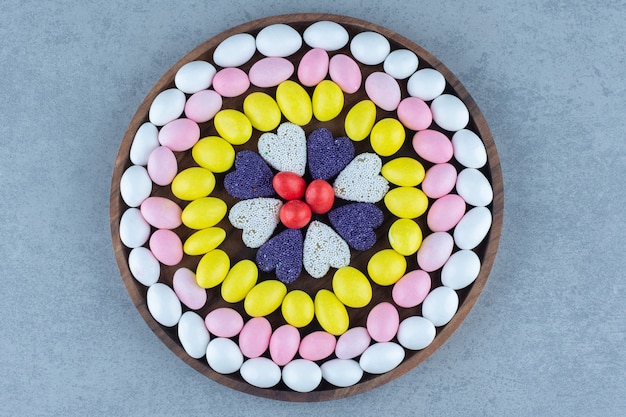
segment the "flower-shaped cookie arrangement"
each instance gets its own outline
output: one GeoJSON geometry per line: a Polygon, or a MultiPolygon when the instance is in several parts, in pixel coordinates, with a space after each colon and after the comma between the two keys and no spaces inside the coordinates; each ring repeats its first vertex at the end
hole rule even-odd
{"type": "Polygon", "coordinates": [[[377,240],[373,229],[383,224],[383,212],[373,204],[382,200],[388,189],[388,182],[380,175],[381,159],[375,154],[362,154],[355,157],[353,144],[348,137],[333,138],[331,132],[323,128],[312,131],[307,140],[303,128],[290,123],[283,123],[276,134],[266,133],[261,136],[258,143],[259,153],[244,150],[237,154],[235,162],[236,169],[225,177],[224,185],[229,195],[244,200],[231,207],[229,218],[232,225],[243,230],[243,240],[248,247],[259,248],[256,261],[260,268],[266,272],[275,271],[277,279],[287,284],[294,282],[300,275],[303,267],[311,277],[320,278],[326,275],[330,268],[340,268],[350,265],[350,247],[360,251],[370,249],[377,240]],[[279,223],[288,228],[272,237],[279,223]],[[335,197],[354,204],[336,204],[335,197]]]}

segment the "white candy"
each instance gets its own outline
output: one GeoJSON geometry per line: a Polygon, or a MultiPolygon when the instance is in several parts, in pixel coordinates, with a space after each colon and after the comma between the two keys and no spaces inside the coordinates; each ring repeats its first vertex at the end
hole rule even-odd
{"type": "Polygon", "coordinates": [[[390,371],[398,366],[404,360],[405,352],[401,346],[393,342],[385,342],[381,343],[376,343],[370,346],[360,357],[359,364],[364,371],[373,374],[382,374],[390,371]]]}
{"type": "Polygon", "coordinates": [[[433,115],[433,120],[441,127],[449,131],[457,131],[466,127],[469,121],[469,111],[463,102],[458,97],[448,94],[443,94],[436,98],[435,98],[431,104],[431,111],[433,115]]]}
{"type": "Polygon", "coordinates": [[[417,55],[412,51],[405,49],[398,49],[400,50],[395,50],[388,55],[385,60],[383,66],[385,72],[393,77],[397,79],[404,79],[412,75],[417,70],[419,62],[417,55]]]}
{"type": "Polygon", "coordinates": [[[264,357],[256,357],[258,358],[249,359],[241,365],[240,373],[243,379],[251,385],[261,388],[269,388],[274,386],[280,382],[281,376],[281,368],[271,360],[264,357]]]}
{"type": "Polygon", "coordinates": [[[459,301],[457,293],[452,289],[446,286],[442,286],[436,288],[429,293],[422,305],[422,313],[423,317],[429,320],[437,327],[442,326],[448,323],[457,312],[459,301]]]}
{"type": "Polygon", "coordinates": [[[493,199],[493,191],[491,185],[486,177],[479,170],[472,168],[466,168],[458,174],[456,185],[456,191],[467,203],[473,206],[485,206],[491,203],[493,199]]]}
{"type": "Polygon", "coordinates": [[[168,327],[172,327],[178,323],[182,314],[182,307],[174,291],[168,286],[162,283],[156,283],[148,288],[146,299],[148,310],[156,321],[162,325],[168,327]]]}
{"type": "Polygon", "coordinates": [[[452,255],[443,268],[441,274],[441,278],[442,284],[455,290],[458,290],[466,287],[472,283],[477,277],[480,271],[481,264],[478,255],[472,251],[468,250],[460,250],[452,255]]]}
{"type": "Polygon", "coordinates": [[[457,161],[463,165],[470,168],[481,168],[487,163],[487,155],[486,150],[482,141],[474,132],[466,129],[463,129],[456,132],[452,137],[452,141],[454,152],[454,156],[457,161]]]}
{"type": "Polygon", "coordinates": [[[155,98],[150,107],[149,114],[149,121],[157,126],[162,126],[178,118],[183,112],[186,100],[185,94],[176,88],[172,88],[161,92],[155,98]]]}
{"type": "Polygon", "coordinates": [[[307,159],[306,140],[305,132],[300,126],[287,122],[281,124],[277,130],[277,134],[269,132],[262,134],[258,141],[258,147],[259,155],[271,166],[279,171],[288,171],[293,172],[300,176],[304,175],[306,168],[307,159]]]}
{"type": "Polygon", "coordinates": [[[444,76],[436,70],[429,68],[425,68],[414,73],[409,79],[407,83],[407,90],[410,95],[421,99],[425,101],[429,101],[434,99],[442,94],[445,88],[446,82],[444,76]]]}
{"type": "Polygon", "coordinates": [[[462,249],[472,249],[479,245],[486,236],[491,227],[492,217],[490,210],[485,207],[475,207],[467,212],[454,229],[454,240],[457,246],[462,249]]]}
{"type": "Polygon", "coordinates": [[[401,345],[407,349],[414,350],[420,350],[426,348],[434,339],[436,335],[436,329],[432,322],[423,317],[417,316],[413,316],[407,318],[401,322],[398,332],[397,337],[401,345]]]}
{"type": "Polygon", "coordinates": [[[178,89],[187,94],[192,94],[208,88],[211,84],[213,77],[216,73],[215,67],[211,64],[205,61],[192,61],[182,66],[177,72],[175,76],[175,84],[178,89]]]}
{"type": "Polygon", "coordinates": [[[282,206],[282,201],[277,199],[269,198],[256,198],[254,199],[242,200],[234,205],[229,212],[229,220],[233,226],[243,230],[242,237],[242,241],[247,247],[254,248],[259,248],[270,238],[279,222],[279,213],[282,206]]]}
{"type": "Polygon", "coordinates": [[[354,385],[360,381],[363,375],[363,370],[355,360],[345,359],[333,359],[321,364],[322,376],[325,380],[334,385],[340,387],[348,387],[354,385]]]}
{"type": "Polygon", "coordinates": [[[120,182],[120,193],[123,200],[129,207],[138,207],[144,200],[150,196],[152,189],[152,181],[146,169],[142,166],[136,165],[132,165],[123,173],[120,182]]]}
{"type": "Polygon", "coordinates": [[[215,338],[209,342],[206,352],[206,358],[209,365],[213,370],[221,374],[230,374],[239,370],[243,363],[243,356],[237,344],[230,339],[224,338],[215,338]]]}
{"type": "Polygon", "coordinates": [[[216,48],[213,55],[213,60],[216,65],[223,67],[237,67],[242,65],[249,61],[256,51],[256,43],[255,39],[252,35],[244,33],[231,36],[220,43],[216,48]]]}
{"type": "Polygon", "coordinates": [[[330,267],[339,268],[349,265],[350,261],[350,250],[347,243],[332,229],[328,226],[318,221],[314,221],[309,224],[303,246],[303,265],[306,271],[314,278],[320,278],[326,275],[330,267]]]}
{"type": "Polygon", "coordinates": [[[282,374],[283,382],[291,389],[298,392],[311,392],[320,384],[322,377],[322,372],[319,366],[314,362],[302,359],[295,359],[283,367],[282,374]]]}
{"type": "Polygon", "coordinates": [[[259,52],[268,57],[287,57],[299,50],[302,45],[302,39],[299,33],[291,27],[285,24],[274,24],[264,28],[257,34],[256,41],[256,47],[259,52]]]}
{"type": "Polygon", "coordinates": [[[328,21],[320,21],[312,24],[304,31],[303,36],[305,42],[312,48],[320,48],[329,51],[334,51],[343,48],[348,43],[349,35],[345,28],[343,28],[339,23],[328,21]]]}
{"type": "Polygon", "coordinates": [[[350,201],[375,203],[381,200],[387,192],[389,188],[389,184],[387,180],[379,174],[382,166],[382,161],[378,155],[371,153],[364,153],[356,156],[339,174],[333,185],[334,190],[337,197],[350,201]]]}
{"type": "Polygon", "coordinates": [[[158,281],[160,274],[160,264],[156,258],[155,258],[150,250],[144,247],[137,247],[132,249],[128,257],[128,265],[131,273],[138,282],[148,287],[154,284],[158,281]]]}
{"type": "Polygon", "coordinates": [[[210,335],[201,316],[192,311],[186,311],[181,317],[178,324],[178,337],[183,347],[189,356],[198,359],[205,355],[210,339],[210,335]]]}
{"type": "Polygon", "coordinates": [[[382,63],[390,53],[390,45],[388,40],[381,34],[374,32],[363,32],[356,35],[352,40],[350,46],[350,50],[355,59],[366,65],[376,65],[382,63]]]}
{"type": "Polygon", "coordinates": [[[139,247],[146,243],[150,235],[150,226],[143,217],[139,209],[135,208],[130,208],[124,212],[120,220],[119,231],[120,239],[125,246],[129,248],[134,248],[139,247]]]}
{"type": "Polygon", "coordinates": [[[160,144],[158,141],[158,128],[149,122],[146,122],[140,126],[135,135],[130,150],[130,159],[133,164],[138,165],[147,165],[149,157],[153,150],[157,148],[160,144]]]}

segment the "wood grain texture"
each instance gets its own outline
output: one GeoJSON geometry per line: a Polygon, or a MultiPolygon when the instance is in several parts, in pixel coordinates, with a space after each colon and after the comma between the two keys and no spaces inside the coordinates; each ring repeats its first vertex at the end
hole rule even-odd
{"type": "MultiPolygon", "coordinates": [[[[499,160],[495,144],[487,124],[477,105],[454,74],[433,56],[415,43],[387,29],[371,23],[348,17],[326,14],[290,14],[252,21],[223,32],[200,45],[186,55],[163,75],[147,95],[134,115],[122,140],[113,170],[110,195],[110,226],[115,257],[124,283],[135,306],[154,333],[184,362],[206,376],[224,385],[249,394],[286,401],[320,401],[336,399],[362,393],[397,378],[417,366],[441,346],[460,325],[476,302],[487,281],[496,256],[503,219],[503,186],[499,160]],[[308,393],[293,392],[282,383],[271,389],[257,388],[246,383],[238,374],[224,375],[214,372],[203,358],[197,360],[188,356],[178,340],[176,328],[166,328],[158,324],[149,313],[146,303],[146,288],[132,277],[127,261],[130,250],[121,243],[119,236],[119,220],[127,207],[122,200],[119,191],[120,176],[130,165],[129,152],[135,133],[141,124],[147,121],[150,104],[159,92],[174,86],[174,77],[179,68],[187,62],[198,60],[212,61],[212,53],[220,42],[232,35],[244,32],[254,35],[263,28],[274,23],[287,23],[301,33],[312,23],[325,20],[334,21],[344,25],[351,37],[363,31],[377,31],[389,39],[393,49],[406,48],[416,53],[420,61],[419,68],[433,67],[443,74],[447,81],[446,92],[458,96],[470,110],[470,122],[467,128],[475,132],[484,142],[488,156],[488,164],[480,170],[491,181],[495,197],[489,207],[493,214],[493,223],[489,234],[475,250],[482,262],[479,276],[471,286],[457,292],[460,300],[458,312],[448,324],[437,329],[437,337],[424,351],[406,351],[405,361],[391,372],[381,375],[365,374],[361,382],[349,388],[337,388],[324,381],[315,391],[308,393]]],[[[253,259],[256,251],[245,247],[241,242],[241,232],[233,228],[225,217],[218,225],[226,230],[228,238],[221,246],[231,257],[231,265],[241,259],[253,259]]],[[[332,121],[322,123],[313,119],[310,124],[304,127],[307,134],[321,126],[332,131],[335,137],[345,135],[343,121],[348,110],[360,100],[367,98],[362,86],[357,93],[345,96],[344,112],[332,121]]],[[[381,287],[374,284],[374,296],[369,305],[361,309],[349,309],[351,327],[365,325],[365,320],[371,308],[380,302],[391,300],[391,287],[381,287]]],[[[376,252],[389,246],[386,233],[394,219],[390,216],[377,231],[378,243],[374,248],[360,253],[352,251],[352,265],[364,271],[368,259],[376,252]]],[[[309,278],[305,272],[296,282],[288,286],[288,290],[297,289],[305,290],[313,297],[318,290],[324,288],[331,289],[332,269],[327,276],[318,280],[309,278]]],[[[246,318],[243,303],[229,304],[222,300],[218,288],[208,290],[208,302],[198,313],[203,317],[212,309],[227,306],[237,309],[246,318]]],[[[161,275],[159,281],[171,286],[173,273],[182,266],[194,270],[200,257],[185,256],[181,264],[174,267],[161,266],[161,275]]],[[[245,94],[236,98],[224,98],[223,108],[243,109],[243,98],[255,91],[264,91],[275,97],[275,89],[262,89],[252,86],[245,94]]],[[[218,185],[212,194],[224,200],[230,208],[237,201],[228,195],[221,185],[224,175],[216,174],[218,185]]],[[[166,197],[179,203],[183,208],[187,203],[174,198],[169,188],[153,185],[152,195],[166,197]]],[[[177,153],[179,170],[196,165],[189,152],[177,153]]],[[[411,309],[399,309],[400,319],[421,314],[421,306],[411,309]]],[[[211,121],[200,125],[202,137],[217,134],[211,121]]],[[[260,132],[255,131],[251,140],[235,150],[255,149],[260,132]]],[[[395,156],[415,156],[409,139],[395,156]]],[[[356,154],[371,151],[369,140],[355,143],[356,154]]],[[[282,316],[277,312],[267,317],[275,328],[284,323],[282,316]]],[[[364,79],[373,71],[382,71],[382,65],[361,67],[364,79]]],[[[184,240],[193,232],[182,225],[174,231],[184,240]]],[[[289,59],[296,65],[308,49],[304,47],[289,59]]],[[[302,335],[321,329],[315,322],[301,330],[302,335]]],[[[387,117],[396,117],[395,112],[387,112],[377,109],[377,120],[387,117]]],[[[430,233],[426,225],[426,214],[417,220],[425,235],[430,233]]],[[[416,256],[407,257],[408,270],[417,269],[416,256]]],[[[431,274],[433,288],[441,285],[439,271],[431,274]]],[[[261,57],[258,53],[242,68],[245,72],[261,57]]],[[[406,82],[401,82],[403,97],[407,96],[406,82]]],[[[334,53],[349,53],[349,45],[334,53]]],[[[259,280],[272,276],[261,273],[259,280]]],[[[433,164],[423,162],[426,169],[433,164]]],[[[310,95],[314,89],[306,88],[310,95]]],[[[295,72],[291,79],[297,80],[295,72]]]]}

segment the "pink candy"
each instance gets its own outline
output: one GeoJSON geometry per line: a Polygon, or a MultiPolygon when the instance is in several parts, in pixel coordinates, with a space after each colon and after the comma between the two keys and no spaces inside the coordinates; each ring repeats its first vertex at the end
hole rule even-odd
{"type": "Polygon", "coordinates": [[[329,69],[329,60],[328,53],[324,50],[320,48],[314,48],[307,52],[301,59],[298,69],[298,78],[301,84],[308,87],[312,87],[316,85],[324,79],[325,79],[329,69]]]}
{"type": "Polygon", "coordinates": [[[299,355],[304,359],[315,361],[324,359],[331,355],[335,349],[336,345],[336,338],[331,334],[324,331],[317,331],[309,334],[302,339],[299,349],[299,355]]]}
{"type": "Polygon", "coordinates": [[[368,76],[365,82],[365,90],[369,98],[380,108],[387,111],[392,111],[397,109],[401,99],[401,93],[399,84],[394,78],[387,74],[382,72],[374,72],[368,76]]]}
{"type": "Polygon", "coordinates": [[[454,240],[450,234],[446,232],[435,232],[425,238],[417,254],[417,259],[419,267],[427,272],[432,272],[442,267],[446,263],[452,252],[454,244],[454,240]]]}
{"type": "Polygon", "coordinates": [[[171,266],[178,264],[183,259],[183,249],[181,240],[173,231],[165,229],[158,229],[151,236],[149,242],[150,249],[157,260],[166,265],[171,266]]]}
{"type": "Polygon", "coordinates": [[[457,178],[457,172],[453,165],[446,163],[441,164],[437,164],[433,166],[426,172],[422,185],[422,191],[429,197],[435,199],[442,197],[450,193],[455,186],[457,178]]]}
{"type": "Polygon", "coordinates": [[[438,131],[426,129],[416,133],[412,141],[413,147],[417,154],[429,162],[438,163],[444,163],[449,161],[453,155],[453,147],[451,142],[446,135],[438,131]]]}
{"type": "Polygon", "coordinates": [[[181,213],[182,215],[182,209],[174,202],[166,198],[153,196],[148,198],[142,202],[140,209],[143,217],[150,225],[160,229],[174,229],[182,224],[181,213]]]}
{"type": "Polygon", "coordinates": [[[275,330],[270,339],[269,347],[271,359],[278,365],[281,366],[285,365],[291,361],[298,351],[300,342],[300,334],[297,328],[287,324],[275,330]]]}
{"type": "Polygon", "coordinates": [[[267,58],[264,58],[258,61],[250,68],[249,75],[250,82],[254,85],[262,88],[273,87],[288,79],[294,73],[294,66],[288,59],[277,57],[271,57],[267,58]]]}
{"type": "Polygon", "coordinates": [[[188,118],[198,123],[202,123],[208,121],[214,117],[217,112],[222,108],[222,97],[216,92],[212,90],[202,90],[192,95],[187,101],[185,107],[185,113],[188,118]]]}
{"type": "Polygon", "coordinates": [[[409,308],[419,305],[429,293],[431,286],[431,279],[428,273],[422,270],[415,270],[406,274],[398,281],[394,285],[392,292],[392,297],[395,303],[400,307],[409,308]]]}
{"type": "Polygon", "coordinates": [[[236,97],[246,92],[250,85],[250,81],[247,74],[242,69],[232,67],[234,68],[225,68],[216,73],[213,79],[213,86],[216,92],[225,97],[236,97]]]}
{"type": "Polygon", "coordinates": [[[190,270],[186,268],[180,268],[174,273],[173,280],[173,288],[177,296],[181,302],[191,309],[197,310],[203,307],[207,300],[207,294],[206,290],[198,285],[196,281],[195,274],[190,270]]]}
{"type": "Polygon", "coordinates": [[[223,307],[211,311],[205,318],[205,324],[209,332],[219,337],[225,337],[227,338],[236,336],[243,329],[243,318],[237,311],[231,308],[223,307]]]}
{"type": "Polygon", "coordinates": [[[432,114],[427,104],[422,100],[416,97],[408,97],[403,99],[398,106],[397,111],[398,118],[405,127],[416,131],[426,129],[432,124],[432,114]]]}
{"type": "Polygon", "coordinates": [[[335,351],[336,356],[340,359],[351,359],[360,355],[369,347],[371,341],[371,337],[365,327],[354,327],[345,332],[337,341],[335,351]]]}
{"type": "Polygon", "coordinates": [[[178,171],[178,165],[176,157],[170,148],[163,146],[159,146],[151,152],[147,164],[147,171],[150,177],[155,184],[162,186],[168,185],[172,182],[178,171]]]}
{"type": "Polygon", "coordinates": [[[438,199],[432,204],[427,217],[427,224],[430,229],[435,232],[443,232],[452,229],[461,219],[465,213],[466,209],[466,204],[463,198],[455,194],[449,194],[438,199]]]}
{"type": "Polygon", "coordinates": [[[264,317],[256,317],[251,319],[243,326],[238,339],[240,348],[244,356],[251,358],[255,358],[260,356],[268,349],[272,332],[272,327],[268,320],[264,317]]]}
{"type": "Polygon", "coordinates": [[[161,145],[168,147],[173,151],[185,151],[192,148],[200,137],[200,129],[198,125],[195,121],[185,118],[182,118],[171,121],[162,127],[158,134],[158,139],[161,145]]]}
{"type": "Polygon", "coordinates": [[[399,314],[396,308],[389,302],[381,302],[371,310],[367,318],[367,330],[373,340],[380,342],[388,342],[395,337],[399,327],[399,314]]]}
{"type": "Polygon", "coordinates": [[[343,54],[339,54],[331,57],[329,64],[329,73],[331,80],[335,82],[345,93],[352,94],[359,90],[361,85],[362,77],[359,65],[351,58],[343,54]]]}

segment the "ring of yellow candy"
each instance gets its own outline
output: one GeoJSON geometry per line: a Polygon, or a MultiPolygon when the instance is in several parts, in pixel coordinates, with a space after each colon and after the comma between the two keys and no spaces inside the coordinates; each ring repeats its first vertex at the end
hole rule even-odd
{"type": "MultiPolygon", "coordinates": [[[[232,109],[221,110],[214,116],[214,126],[219,135],[201,138],[192,149],[192,155],[199,167],[187,168],[176,175],[171,186],[175,197],[192,202],[183,210],[182,221],[187,227],[197,230],[184,242],[184,253],[194,256],[203,255],[196,268],[196,281],[202,288],[212,288],[221,284],[221,295],[229,304],[244,301],[245,312],[252,317],[267,316],[282,306],[282,315],[288,324],[300,328],[309,324],[315,317],[323,329],[334,335],[340,335],[349,329],[349,319],[346,307],[361,308],[369,304],[372,297],[372,288],[368,279],[361,271],[349,266],[336,270],[332,283],[333,291],[319,290],[313,299],[305,291],[297,290],[287,291],[286,285],[276,279],[258,282],[258,268],[252,260],[242,260],[231,267],[229,255],[218,247],[226,237],[225,230],[215,226],[226,215],[227,206],[221,199],[208,196],[216,185],[213,173],[224,173],[232,167],[235,157],[234,145],[242,145],[252,137],[253,128],[266,133],[277,128],[283,116],[292,123],[303,126],[309,123],[313,117],[322,122],[332,120],[341,113],[344,103],[342,88],[330,80],[324,80],[315,87],[312,98],[300,84],[288,80],[279,84],[276,90],[276,100],[266,93],[254,92],[247,96],[243,104],[243,112],[232,109]]],[[[406,273],[407,263],[405,257],[416,253],[422,242],[422,231],[413,219],[422,215],[428,207],[428,198],[417,186],[424,179],[424,169],[420,162],[410,157],[399,157],[388,162],[381,168],[381,174],[391,183],[397,186],[389,191],[383,199],[389,211],[398,218],[389,229],[388,236],[392,249],[383,249],[372,256],[367,265],[367,272],[372,281],[381,286],[393,285],[406,273]]],[[[405,129],[397,119],[387,118],[376,121],[376,106],[371,100],[363,100],[352,107],[345,117],[345,132],[352,141],[361,141],[369,136],[372,149],[379,155],[387,157],[396,153],[405,142],[405,129]]]]}

